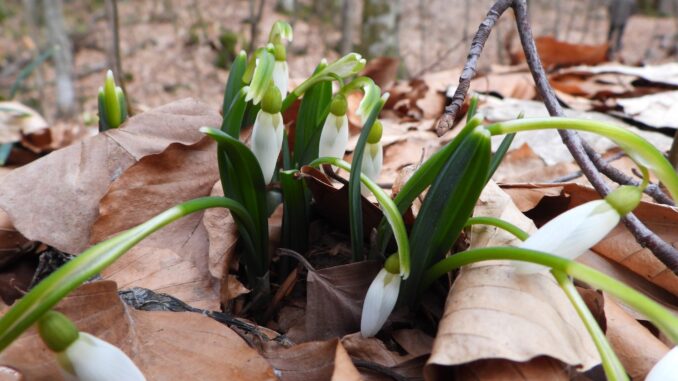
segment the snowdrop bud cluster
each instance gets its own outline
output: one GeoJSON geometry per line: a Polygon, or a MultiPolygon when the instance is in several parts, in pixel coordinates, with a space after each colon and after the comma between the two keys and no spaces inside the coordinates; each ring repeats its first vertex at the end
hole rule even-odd
{"type": "Polygon", "coordinates": [[[363,307],[361,319],[361,334],[365,337],[370,337],[375,335],[382,327],[395,307],[398,297],[401,281],[398,257],[395,253],[387,259],[384,265],[371,284],[366,295],[363,307]]]}
{"type": "Polygon", "coordinates": [[[78,331],[74,324],[65,316],[59,312],[50,311],[45,314],[38,323],[38,330],[41,338],[50,349],[56,353],[58,362],[61,368],[64,378],[70,381],[116,381],[120,380],[133,381],[145,381],[145,377],[128,356],[118,348],[90,334],[78,331]]]}
{"type": "Polygon", "coordinates": [[[118,127],[124,122],[127,117],[127,107],[125,95],[120,87],[116,85],[112,71],[108,69],[104,86],[99,88],[98,93],[99,128],[102,131],[118,127]]]}
{"type": "Polygon", "coordinates": [[[381,142],[383,127],[380,120],[376,120],[373,125],[367,139],[367,143],[365,146],[365,153],[362,162],[361,172],[366,175],[366,176],[375,181],[378,179],[382,168],[383,160],[383,148],[381,142]]]}
{"type": "Polygon", "coordinates": [[[324,123],[321,133],[319,147],[319,157],[330,157],[343,158],[348,141],[349,136],[348,119],[346,114],[347,108],[347,102],[346,98],[343,94],[339,93],[333,99],[330,106],[330,111],[324,123]]]}
{"type": "Polygon", "coordinates": [[[258,161],[260,165],[264,179],[268,183],[272,180],[280,151],[281,151],[284,131],[283,119],[280,112],[282,101],[280,92],[276,86],[270,86],[262,100],[261,109],[258,113],[253,128],[251,140],[251,149],[258,161]]]}
{"type": "MultiPolygon", "coordinates": [[[[642,189],[632,186],[622,186],[611,193],[603,200],[591,201],[578,206],[558,216],[543,226],[520,245],[521,248],[541,251],[569,259],[574,259],[581,255],[600,241],[619,223],[621,217],[634,209],[640,201],[642,189]]],[[[535,273],[546,270],[544,266],[523,262],[516,262],[516,268],[519,273],[528,274],[535,273]]]]}

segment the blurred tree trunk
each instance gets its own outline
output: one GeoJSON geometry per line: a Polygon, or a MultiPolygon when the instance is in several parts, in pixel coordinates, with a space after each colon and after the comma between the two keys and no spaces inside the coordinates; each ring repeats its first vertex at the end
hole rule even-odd
{"type": "Polygon", "coordinates": [[[379,56],[386,56],[397,57],[399,54],[399,23],[401,7],[400,0],[391,1],[389,0],[364,0],[363,13],[363,19],[361,40],[361,49],[364,55],[368,58],[373,58],[379,56]]]}
{"type": "Polygon", "coordinates": [[[75,113],[75,92],[73,80],[73,55],[71,42],[67,33],[63,17],[63,0],[43,0],[44,15],[49,41],[52,46],[59,46],[53,55],[55,67],[57,116],[70,117],[75,113]]]}
{"type": "Polygon", "coordinates": [[[343,55],[347,54],[352,51],[353,47],[354,29],[354,14],[355,14],[354,10],[355,6],[354,1],[356,0],[343,0],[342,7],[341,15],[342,33],[340,43],[340,53],[343,55]]]}
{"type": "Polygon", "coordinates": [[[249,0],[249,11],[250,33],[251,41],[250,39],[249,49],[250,53],[254,52],[257,43],[256,41],[258,37],[259,31],[259,25],[263,13],[263,9],[265,4],[265,0],[259,0],[258,6],[256,3],[256,0],[249,0]]]}
{"type": "MultiPolygon", "coordinates": [[[[24,0],[22,1],[24,9],[26,22],[28,29],[29,35],[34,45],[34,58],[39,56],[44,45],[41,41],[40,35],[39,20],[40,18],[38,5],[36,4],[36,0],[24,0]]],[[[40,101],[41,113],[42,109],[44,98],[44,89],[43,68],[41,64],[35,71],[35,85],[38,90],[38,96],[40,101]]]]}

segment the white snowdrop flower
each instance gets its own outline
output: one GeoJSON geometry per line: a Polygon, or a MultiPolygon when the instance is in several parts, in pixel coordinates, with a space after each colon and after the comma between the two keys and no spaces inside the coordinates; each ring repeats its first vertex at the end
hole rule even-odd
{"type": "Polygon", "coordinates": [[[361,333],[363,337],[370,337],[376,335],[384,324],[395,307],[398,297],[401,280],[397,255],[391,255],[388,259],[371,284],[367,292],[363,306],[361,321],[361,333]]]}
{"type": "Polygon", "coordinates": [[[347,103],[345,96],[341,94],[337,94],[332,101],[328,115],[324,123],[321,133],[319,145],[319,157],[330,157],[343,158],[348,143],[349,133],[348,119],[346,115],[347,103]]]}
{"type": "MultiPolygon", "coordinates": [[[[642,192],[639,188],[630,186],[623,186],[608,195],[605,199],[588,202],[569,210],[550,221],[533,234],[518,247],[522,248],[540,251],[573,260],[601,241],[619,222],[621,217],[635,208],[640,201],[642,192]]],[[[516,261],[517,272],[524,274],[538,273],[547,269],[546,267],[532,263],[516,261]]]]}
{"type": "Polygon", "coordinates": [[[646,377],[645,381],[678,381],[678,346],[672,349],[657,362],[646,377]]]}
{"type": "Polygon", "coordinates": [[[90,334],[78,331],[72,322],[61,313],[50,311],[39,321],[39,332],[42,339],[51,350],[55,352],[64,377],[69,381],[116,381],[120,380],[133,381],[145,381],[145,377],[128,356],[117,347],[90,334]]]}
{"type": "MultiPolygon", "coordinates": [[[[381,142],[383,127],[381,121],[376,120],[373,125],[371,130],[368,136],[364,154],[362,160],[361,172],[373,181],[377,181],[381,172],[383,161],[383,148],[381,142]]],[[[361,183],[361,191],[366,197],[369,193],[368,189],[361,183]]]]}
{"type": "Polygon", "coordinates": [[[264,180],[267,184],[272,180],[282,145],[284,130],[283,118],[280,112],[282,99],[276,86],[270,86],[263,99],[261,109],[258,113],[254,124],[251,139],[251,149],[260,164],[264,180]]]}
{"type": "Polygon", "coordinates": [[[286,51],[285,47],[282,43],[278,42],[273,44],[273,53],[275,60],[272,76],[273,82],[280,92],[282,98],[285,98],[288,92],[289,76],[289,71],[288,64],[286,61],[286,51]]]}

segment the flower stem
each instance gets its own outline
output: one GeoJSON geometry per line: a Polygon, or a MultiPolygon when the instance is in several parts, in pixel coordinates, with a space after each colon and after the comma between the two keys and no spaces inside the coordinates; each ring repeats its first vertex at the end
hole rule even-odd
{"type": "Polygon", "coordinates": [[[608,292],[626,304],[644,315],[663,332],[669,339],[678,344],[678,318],[659,304],[621,282],[587,266],[564,258],[537,251],[513,247],[490,247],[471,250],[456,254],[440,261],[428,270],[423,281],[421,290],[425,289],[439,277],[448,272],[465,265],[487,260],[520,260],[540,264],[561,271],[594,287],[608,292]]]}
{"type": "Polygon", "coordinates": [[[465,228],[474,225],[487,225],[497,227],[506,231],[510,233],[522,241],[526,240],[529,236],[529,234],[518,227],[508,222],[498,218],[490,217],[471,217],[466,223],[465,228]]]}
{"type": "Polygon", "coordinates": [[[601,357],[602,365],[604,369],[607,379],[611,381],[629,381],[628,376],[621,362],[611,347],[604,333],[598,324],[593,315],[576,289],[571,279],[563,272],[553,269],[551,271],[561,288],[567,296],[583,322],[601,357]]]}
{"type": "MultiPolygon", "coordinates": [[[[374,182],[369,178],[361,173],[360,180],[370,191],[375,197],[379,203],[386,219],[393,230],[398,248],[398,255],[401,275],[405,280],[409,276],[410,270],[410,262],[409,243],[407,233],[403,219],[392,199],[374,182]]],[[[330,164],[349,172],[351,171],[351,165],[343,160],[333,157],[320,157],[311,162],[308,166],[316,167],[323,164],[330,164]]]]}
{"type": "Polygon", "coordinates": [[[0,319],[0,351],[4,350],[9,344],[34,323],[46,312],[56,305],[66,295],[111,264],[135,245],[157,230],[178,219],[195,212],[214,207],[223,207],[228,209],[245,224],[253,228],[254,225],[248,212],[236,201],[223,197],[202,197],[179,204],[159,214],[147,221],[139,225],[91,247],[72,260],[68,262],[42,281],[21,299],[4,315],[0,319]]]}
{"type": "Polygon", "coordinates": [[[678,176],[669,161],[650,143],[638,135],[626,129],[615,125],[600,121],[558,117],[542,118],[520,119],[493,124],[486,127],[493,135],[505,134],[523,131],[546,129],[553,129],[576,130],[595,133],[606,137],[612,140],[622,148],[639,166],[643,166],[652,170],[669,191],[674,200],[678,200],[678,176]]]}

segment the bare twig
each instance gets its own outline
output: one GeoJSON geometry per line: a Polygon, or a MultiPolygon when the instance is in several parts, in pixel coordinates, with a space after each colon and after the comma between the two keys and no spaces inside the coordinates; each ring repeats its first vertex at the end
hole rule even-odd
{"type": "MultiPolygon", "coordinates": [[[[519,35],[526,59],[536,85],[538,92],[551,116],[564,116],[563,110],[556,97],[554,92],[549,83],[537,52],[528,18],[526,0],[497,0],[491,8],[474,37],[467,61],[461,74],[458,86],[451,103],[447,108],[437,127],[437,131],[440,136],[452,127],[455,117],[463,103],[471,81],[476,72],[476,67],[478,59],[491,30],[501,15],[510,7],[514,10],[519,35]]],[[[640,245],[651,250],[658,259],[674,272],[678,274],[678,251],[655,234],[632,214],[628,214],[624,219],[625,224],[640,245]]],[[[566,130],[558,130],[561,138],[589,181],[600,195],[605,196],[611,191],[600,174],[599,169],[588,154],[585,144],[577,132],[566,130]]],[[[600,165],[605,161],[601,159],[595,161],[600,165]]],[[[606,171],[610,172],[608,166],[602,166],[606,171]]],[[[599,159],[597,152],[593,159],[599,159]]]]}

